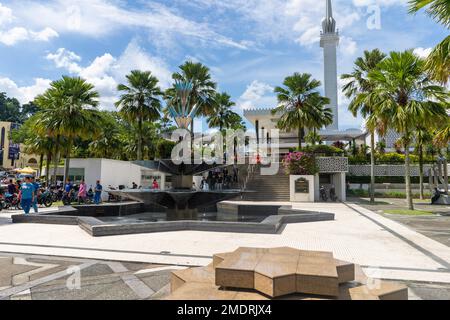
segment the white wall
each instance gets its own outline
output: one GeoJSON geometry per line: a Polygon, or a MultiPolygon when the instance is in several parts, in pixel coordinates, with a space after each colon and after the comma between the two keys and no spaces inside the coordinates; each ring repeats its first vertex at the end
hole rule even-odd
{"type": "Polygon", "coordinates": [[[291,202],[314,202],[315,200],[315,180],[316,180],[315,176],[295,176],[291,175],[290,178],[290,198],[291,202]],[[309,184],[309,194],[296,193],[295,190],[295,183],[298,179],[302,179],[301,178],[308,180],[309,184]]]}
{"type": "Polygon", "coordinates": [[[101,182],[105,190],[110,185],[115,188],[118,188],[121,184],[127,187],[131,187],[133,182],[134,182],[140,185],[142,172],[141,174],[142,167],[134,164],[130,162],[114,160],[102,159],[101,162],[101,182]]]}
{"type": "Polygon", "coordinates": [[[97,180],[101,180],[101,159],[71,159],[70,164],[70,168],[84,169],[85,173],[85,181],[89,189],[90,187],[94,188],[97,180]]]}
{"type": "MultiPolygon", "coordinates": [[[[97,180],[100,180],[105,192],[110,186],[117,188],[121,185],[128,187],[131,187],[133,182],[141,186],[142,173],[150,171],[148,169],[132,163],[131,162],[106,159],[72,159],[70,165],[71,168],[84,169],[85,173],[85,180],[88,187],[94,188],[97,180]]],[[[161,176],[161,188],[164,188],[166,181],[166,174],[159,172],[152,172],[153,175],[157,176],[161,176]]],[[[103,192],[103,198],[107,199],[107,193],[103,192]]]]}

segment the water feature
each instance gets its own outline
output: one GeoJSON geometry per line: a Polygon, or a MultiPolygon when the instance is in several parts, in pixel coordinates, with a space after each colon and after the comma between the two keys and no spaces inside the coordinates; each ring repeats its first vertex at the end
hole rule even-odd
{"type": "Polygon", "coordinates": [[[199,214],[201,210],[206,211],[210,208],[214,208],[217,203],[236,198],[242,195],[244,191],[239,189],[217,190],[206,191],[198,190],[192,190],[194,176],[215,169],[219,165],[209,165],[205,163],[198,165],[187,165],[177,166],[173,164],[171,160],[164,160],[162,161],[154,161],[140,162],[140,165],[146,166],[150,168],[158,168],[158,171],[164,172],[172,175],[172,188],[168,190],[134,189],[130,189],[110,191],[113,195],[118,196],[123,199],[129,199],[143,203],[145,207],[158,206],[162,208],[165,212],[167,221],[188,220],[199,220],[199,214]]]}

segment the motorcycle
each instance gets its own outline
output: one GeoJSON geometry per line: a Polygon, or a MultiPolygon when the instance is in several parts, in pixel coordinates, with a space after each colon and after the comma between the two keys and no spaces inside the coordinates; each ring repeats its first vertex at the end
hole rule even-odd
{"type": "Polygon", "coordinates": [[[3,207],[5,210],[11,209],[12,208],[16,210],[22,210],[22,209],[19,196],[16,194],[10,195],[12,194],[5,194],[4,198],[4,202],[3,207]]]}
{"type": "Polygon", "coordinates": [[[67,194],[68,193],[64,193],[62,200],[62,201],[65,206],[71,205],[73,203],[77,203],[78,201],[78,193],[73,189],[67,194]]]}
{"type": "Polygon", "coordinates": [[[53,205],[53,201],[51,192],[47,190],[42,190],[42,191],[38,197],[38,205],[44,206],[47,208],[51,207],[53,205]]]}
{"type": "Polygon", "coordinates": [[[327,202],[328,200],[327,192],[326,191],[325,187],[322,186],[320,189],[320,197],[322,201],[327,202]]]}

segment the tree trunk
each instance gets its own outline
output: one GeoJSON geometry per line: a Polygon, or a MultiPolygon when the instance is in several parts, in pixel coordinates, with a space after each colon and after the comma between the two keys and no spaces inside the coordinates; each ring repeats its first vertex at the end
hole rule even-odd
{"type": "Polygon", "coordinates": [[[424,167],[423,146],[421,143],[419,146],[419,166],[420,192],[420,199],[423,200],[425,199],[424,190],[424,167]]]}
{"type": "Polygon", "coordinates": [[[412,192],[411,186],[410,167],[410,155],[409,144],[405,142],[405,172],[406,192],[406,198],[409,210],[414,210],[414,206],[412,192]]]}
{"type": "Polygon", "coordinates": [[[39,167],[39,177],[43,176],[42,175],[43,164],[44,158],[44,154],[42,153],[40,154],[39,167]]]}
{"type": "Polygon", "coordinates": [[[72,145],[73,143],[71,139],[68,140],[66,159],[65,162],[65,169],[64,178],[66,182],[68,178],[69,179],[70,164],[71,158],[72,145]]]}
{"type": "Polygon", "coordinates": [[[299,146],[299,150],[303,149],[302,148],[303,136],[303,128],[301,127],[299,127],[298,132],[299,146]]]}
{"type": "Polygon", "coordinates": [[[371,178],[370,197],[370,201],[373,205],[375,202],[375,132],[376,131],[372,130],[371,135],[371,178]]]}
{"type": "Polygon", "coordinates": [[[51,155],[50,151],[46,156],[46,173],[45,180],[48,187],[50,184],[50,179],[49,181],[50,173],[51,156],[51,155]]]}
{"type": "Polygon", "coordinates": [[[138,136],[137,154],[137,159],[138,161],[142,161],[143,159],[142,154],[143,136],[143,132],[142,134],[143,128],[142,130],[143,125],[143,121],[141,117],[138,121],[138,132],[139,138],[138,136]]]}
{"type": "Polygon", "coordinates": [[[57,182],[57,173],[59,162],[59,148],[60,138],[61,137],[57,136],[55,146],[54,160],[53,177],[53,182],[56,186],[57,182]]]}

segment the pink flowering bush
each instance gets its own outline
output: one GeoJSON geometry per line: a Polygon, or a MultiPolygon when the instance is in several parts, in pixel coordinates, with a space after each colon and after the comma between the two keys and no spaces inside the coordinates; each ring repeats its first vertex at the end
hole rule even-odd
{"type": "Polygon", "coordinates": [[[292,152],[285,156],[283,160],[283,165],[287,175],[314,175],[319,172],[314,156],[312,154],[301,152],[292,152]]]}

